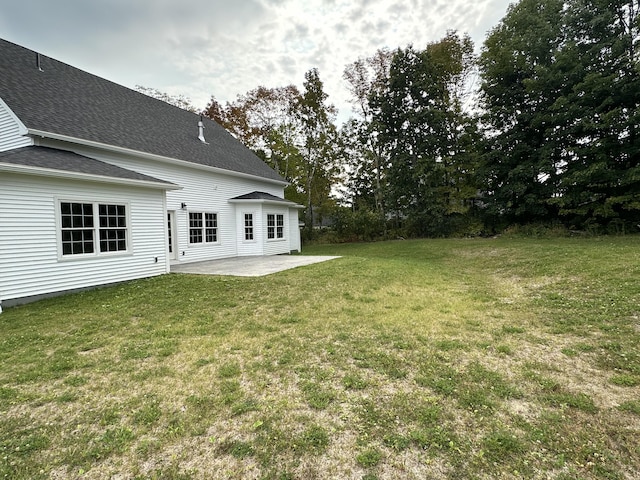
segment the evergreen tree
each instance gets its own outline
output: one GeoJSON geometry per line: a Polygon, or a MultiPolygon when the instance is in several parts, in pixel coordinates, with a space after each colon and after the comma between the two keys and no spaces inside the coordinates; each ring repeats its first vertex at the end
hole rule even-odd
{"type": "Polygon", "coordinates": [[[451,220],[455,215],[468,212],[469,200],[476,196],[472,180],[474,168],[474,144],[470,138],[475,129],[473,120],[463,112],[461,95],[462,87],[473,68],[473,46],[468,36],[460,37],[451,31],[445,38],[421,51],[410,47],[396,51],[391,64],[387,88],[373,96],[374,118],[380,127],[380,139],[390,160],[387,173],[388,209],[404,221],[411,234],[422,236],[444,235],[451,232],[451,220]]]}
{"type": "Polygon", "coordinates": [[[636,226],[640,220],[640,139],[638,134],[640,97],[640,3],[636,0],[575,0],[570,2],[565,15],[565,43],[558,57],[559,72],[568,86],[554,106],[553,111],[556,126],[555,141],[562,146],[564,152],[559,193],[554,201],[560,208],[560,213],[569,225],[581,227],[593,224],[601,225],[636,226]]]}
{"type": "Polygon", "coordinates": [[[485,41],[480,58],[481,82],[481,99],[484,112],[483,120],[487,142],[479,173],[483,180],[486,209],[490,222],[525,223],[556,218],[557,210],[549,203],[557,193],[558,174],[561,158],[555,145],[549,142],[552,129],[549,110],[561,94],[562,80],[551,74],[556,64],[556,56],[562,42],[563,0],[523,0],[519,3],[511,6],[502,21],[489,34],[485,41]]]}

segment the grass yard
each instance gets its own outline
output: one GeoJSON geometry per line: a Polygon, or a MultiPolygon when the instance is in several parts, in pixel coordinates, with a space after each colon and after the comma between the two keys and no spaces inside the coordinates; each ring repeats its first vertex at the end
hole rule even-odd
{"type": "Polygon", "coordinates": [[[593,239],[507,239],[406,241],[307,248],[305,254],[341,254],[344,258],[260,278],[170,275],[8,309],[0,316],[0,478],[21,479],[396,479],[640,479],[640,236],[593,239]]]}

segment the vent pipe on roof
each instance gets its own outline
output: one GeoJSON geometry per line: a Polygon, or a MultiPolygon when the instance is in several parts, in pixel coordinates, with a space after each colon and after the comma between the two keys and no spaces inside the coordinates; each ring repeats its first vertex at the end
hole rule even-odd
{"type": "Polygon", "coordinates": [[[204,129],[203,118],[201,114],[198,124],[198,136],[199,140],[203,143],[206,143],[206,141],[204,137],[204,129]]]}
{"type": "Polygon", "coordinates": [[[36,53],[36,61],[37,67],[40,72],[43,72],[43,70],[41,66],[41,58],[39,53],[36,53]]]}

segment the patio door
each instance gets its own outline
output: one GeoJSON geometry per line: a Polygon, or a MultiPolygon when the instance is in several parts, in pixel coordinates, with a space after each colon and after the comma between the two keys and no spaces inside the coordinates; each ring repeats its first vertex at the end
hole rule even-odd
{"type": "Polygon", "coordinates": [[[175,220],[175,211],[168,211],[167,214],[168,241],[169,257],[170,261],[177,260],[178,257],[177,252],[178,249],[177,244],[176,223],[175,220]]]}

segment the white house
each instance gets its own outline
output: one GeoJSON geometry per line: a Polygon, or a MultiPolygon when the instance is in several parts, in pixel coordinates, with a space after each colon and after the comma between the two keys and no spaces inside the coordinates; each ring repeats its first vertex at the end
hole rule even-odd
{"type": "Polygon", "coordinates": [[[0,307],[21,303],[41,296],[167,273],[173,264],[237,256],[284,254],[301,249],[297,205],[283,198],[286,181],[215,122],[144,95],[9,42],[0,39],[0,307]]]}

